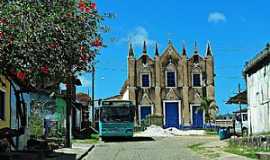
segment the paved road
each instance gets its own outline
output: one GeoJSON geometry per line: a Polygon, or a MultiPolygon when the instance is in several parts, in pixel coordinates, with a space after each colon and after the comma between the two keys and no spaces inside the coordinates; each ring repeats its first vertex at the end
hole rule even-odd
{"type": "Polygon", "coordinates": [[[216,138],[206,137],[174,137],[170,138],[157,138],[153,140],[144,139],[142,138],[138,138],[132,141],[108,142],[97,144],[93,151],[88,155],[87,159],[90,160],[198,160],[203,159],[202,157],[189,149],[187,146],[192,144],[201,143],[212,141],[216,141],[216,138]]]}

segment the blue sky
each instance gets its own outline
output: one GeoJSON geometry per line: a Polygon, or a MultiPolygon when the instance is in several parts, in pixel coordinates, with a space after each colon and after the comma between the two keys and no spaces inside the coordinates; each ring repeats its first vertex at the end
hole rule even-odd
{"type": "MultiPolygon", "coordinates": [[[[111,32],[104,34],[104,40],[108,47],[101,50],[100,54],[97,58],[96,86],[95,91],[96,98],[103,98],[118,94],[121,87],[127,76],[127,63],[128,41],[132,41],[135,47],[135,52],[137,57],[141,54],[142,48],[141,44],[144,39],[148,42],[148,54],[153,55],[154,52],[153,45],[157,41],[161,53],[167,45],[169,39],[173,41],[175,47],[180,51],[182,47],[182,42],[184,41],[188,51],[188,55],[191,56],[194,46],[194,42],[197,41],[201,55],[204,55],[207,41],[211,42],[215,63],[216,100],[220,108],[220,113],[226,113],[238,109],[237,106],[225,105],[223,102],[236,93],[238,83],[240,83],[243,89],[245,85],[244,80],[241,72],[245,63],[266,46],[270,32],[270,12],[268,11],[270,2],[265,0],[257,1],[245,0],[219,0],[221,1],[206,0],[202,1],[194,0],[185,1],[181,0],[168,0],[164,1],[154,0],[97,0],[97,8],[101,13],[110,12],[115,14],[116,18],[112,19],[108,19],[103,22],[111,28],[111,32]]],[[[78,91],[87,93],[88,89],[91,91],[91,74],[84,74],[81,78],[83,86],[78,88],[78,91]]]]}

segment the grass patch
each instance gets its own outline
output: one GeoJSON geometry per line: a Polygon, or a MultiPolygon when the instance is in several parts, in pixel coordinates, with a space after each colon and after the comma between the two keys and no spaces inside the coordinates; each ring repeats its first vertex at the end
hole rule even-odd
{"type": "Polygon", "coordinates": [[[204,143],[196,143],[198,144],[194,144],[187,147],[189,148],[195,152],[199,153],[200,155],[207,158],[208,159],[213,159],[219,157],[220,157],[220,153],[219,153],[215,151],[213,151],[209,149],[202,146],[204,143]]]}
{"type": "Polygon", "coordinates": [[[246,146],[241,146],[231,143],[224,149],[225,152],[229,152],[230,153],[239,155],[244,156],[250,158],[256,159],[257,158],[256,156],[256,152],[267,152],[262,148],[253,148],[246,146]]]}
{"type": "Polygon", "coordinates": [[[218,134],[216,129],[214,128],[207,128],[206,130],[205,128],[206,135],[209,136],[217,136],[218,134]]]}
{"type": "Polygon", "coordinates": [[[99,135],[97,134],[92,134],[90,138],[88,139],[74,139],[73,138],[72,143],[76,143],[89,144],[94,144],[98,143],[99,139],[99,135]]]}
{"type": "Polygon", "coordinates": [[[201,147],[203,144],[204,143],[199,143],[197,144],[190,145],[187,147],[196,152],[197,152],[203,148],[201,147]]]}
{"type": "Polygon", "coordinates": [[[206,130],[206,135],[215,136],[219,135],[217,133],[217,131],[214,131],[206,130]]]}

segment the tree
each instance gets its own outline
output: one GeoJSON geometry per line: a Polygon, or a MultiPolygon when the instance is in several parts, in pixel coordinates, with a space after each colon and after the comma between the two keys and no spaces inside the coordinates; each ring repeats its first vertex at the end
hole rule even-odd
{"type": "Polygon", "coordinates": [[[68,88],[67,97],[68,102],[67,109],[67,117],[66,128],[67,146],[70,146],[69,126],[69,120],[71,100],[71,84],[74,78],[79,73],[92,70],[92,63],[99,49],[103,46],[101,34],[103,16],[99,14],[96,8],[96,3],[88,0],[1,0],[0,6],[0,75],[3,75],[9,79],[14,81],[21,87],[27,90],[49,90],[55,87],[61,82],[68,83],[67,90],[68,88]]]}
{"type": "Polygon", "coordinates": [[[202,97],[201,99],[201,103],[200,107],[197,108],[197,110],[203,110],[205,113],[205,121],[208,123],[212,122],[210,121],[213,120],[215,119],[215,112],[216,112],[218,107],[215,103],[215,100],[214,99],[210,99],[207,97],[202,97]]]}
{"type": "Polygon", "coordinates": [[[0,1],[1,10],[0,15],[0,74],[12,79],[25,88],[32,90],[35,89],[47,89],[60,83],[68,81],[70,77],[74,76],[78,73],[91,70],[91,63],[95,57],[98,50],[103,46],[100,27],[101,29],[103,16],[99,15],[96,8],[96,3],[84,0],[13,0],[7,1],[0,1]]]}

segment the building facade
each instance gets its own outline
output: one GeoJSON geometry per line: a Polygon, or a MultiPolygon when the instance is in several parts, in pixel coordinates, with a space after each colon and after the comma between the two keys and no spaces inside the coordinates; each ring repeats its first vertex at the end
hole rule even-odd
{"type": "Polygon", "coordinates": [[[243,72],[246,80],[247,90],[248,109],[249,123],[249,133],[252,134],[257,134],[261,133],[268,132],[270,131],[270,44],[267,44],[266,48],[262,50],[259,54],[249,61],[246,65],[243,72]]]}
{"type": "Polygon", "coordinates": [[[138,123],[148,115],[155,115],[163,117],[163,123],[164,127],[177,127],[177,128],[186,126],[199,127],[197,128],[203,127],[205,120],[204,112],[197,109],[200,106],[202,97],[207,97],[210,99],[215,99],[214,74],[214,62],[211,49],[209,42],[204,57],[201,57],[195,43],[195,47],[194,52],[189,59],[185,46],[180,53],[177,50],[169,40],[168,45],[162,54],[159,54],[157,44],[155,50],[155,55],[153,58],[148,55],[146,42],[144,42],[143,50],[141,55],[139,58],[135,58],[134,51],[131,44],[129,48],[128,59],[128,78],[121,91],[122,99],[128,99],[134,101],[137,110],[136,115],[136,119],[138,123]]]}

